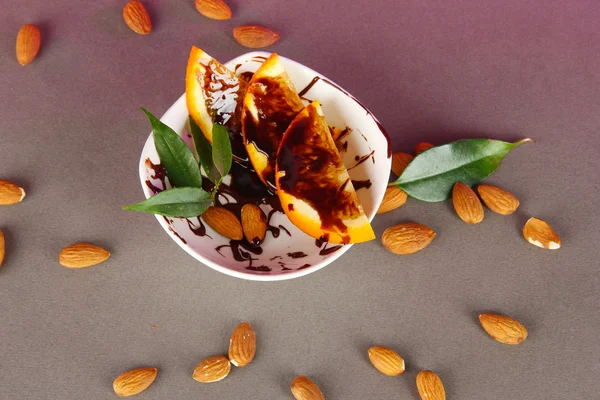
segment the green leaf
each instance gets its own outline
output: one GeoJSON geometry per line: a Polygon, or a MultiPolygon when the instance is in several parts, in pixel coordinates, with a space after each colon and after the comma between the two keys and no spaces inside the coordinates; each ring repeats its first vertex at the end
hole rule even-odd
{"type": "Polygon", "coordinates": [[[486,139],[467,139],[432,148],[420,154],[408,165],[394,184],[401,188],[410,196],[423,201],[434,202],[446,200],[449,196],[455,183],[459,181],[471,186],[480,182],[489,176],[498,168],[506,154],[512,149],[532,139],[524,139],[515,143],[486,139]]]}
{"type": "Polygon", "coordinates": [[[174,188],[163,191],[139,203],[126,206],[122,209],[150,213],[166,216],[175,217],[187,217],[185,218],[200,216],[212,203],[211,194],[199,188],[191,187],[184,187],[182,188],[174,188]]]}
{"type": "Polygon", "coordinates": [[[147,116],[151,123],[155,146],[161,162],[164,166],[169,180],[174,187],[193,187],[202,188],[202,183],[201,172],[193,153],[177,133],[146,110],[142,108],[142,110],[147,116]]]}
{"type": "Polygon", "coordinates": [[[202,166],[206,175],[213,183],[217,183],[221,177],[219,172],[214,165],[212,157],[212,146],[190,115],[189,119],[191,131],[197,153],[199,157],[202,166]]]}
{"type": "Polygon", "coordinates": [[[232,164],[232,151],[230,139],[227,131],[225,127],[214,123],[212,133],[212,157],[214,165],[223,178],[228,174],[232,164]]]}

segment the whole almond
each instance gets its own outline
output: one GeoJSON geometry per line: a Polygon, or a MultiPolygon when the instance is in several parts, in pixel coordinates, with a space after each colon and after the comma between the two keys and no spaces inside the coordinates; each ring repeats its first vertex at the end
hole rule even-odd
{"type": "Polygon", "coordinates": [[[0,205],[8,205],[15,204],[22,201],[26,194],[23,188],[11,182],[4,180],[0,180],[0,205]]]}
{"type": "Polygon", "coordinates": [[[267,217],[261,208],[254,204],[245,204],[241,210],[241,215],[242,229],[245,237],[248,242],[254,245],[259,245],[264,240],[267,229],[267,217]]]}
{"type": "Polygon", "coordinates": [[[403,358],[395,351],[386,347],[380,346],[373,346],[368,351],[368,355],[370,360],[374,367],[382,373],[388,376],[400,376],[405,370],[405,363],[403,358]]]}
{"type": "Polygon", "coordinates": [[[19,63],[24,66],[32,62],[36,57],[39,51],[41,44],[41,34],[39,28],[35,25],[29,24],[25,24],[19,30],[16,41],[16,57],[19,63]]]}
{"type": "Polygon", "coordinates": [[[528,242],[538,247],[546,249],[552,249],[552,250],[560,248],[562,244],[561,240],[557,233],[553,230],[549,224],[543,220],[532,217],[526,223],[523,229],[523,235],[528,242]]]}
{"type": "Polygon", "coordinates": [[[392,158],[392,171],[396,176],[400,176],[403,171],[409,163],[413,160],[413,156],[407,153],[397,152],[398,153],[393,153],[392,158]]]}
{"type": "Polygon", "coordinates": [[[509,215],[515,212],[519,205],[519,200],[511,193],[495,186],[484,184],[482,184],[477,187],[477,191],[484,204],[492,211],[502,215],[509,215]]]}
{"type": "Polygon", "coordinates": [[[151,19],[145,7],[140,1],[136,0],[131,0],[124,6],[123,11],[123,17],[126,23],[131,30],[141,35],[145,35],[150,33],[152,29],[151,19]]]}
{"type": "Polygon", "coordinates": [[[250,48],[263,48],[272,45],[280,39],[280,35],[275,31],[265,27],[257,25],[247,25],[234,28],[233,33],[234,39],[243,46],[250,48]]]}
{"type": "Polygon", "coordinates": [[[77,243],[64,248],[60,253],[59,258],[59,263],[63,266],[71,268],[80,268],[89,267],[104,262],[110,257],[110,253],[101,247],[87,243],[77,243]]]}
{"type": "Polygon", "coordinates": [[[493,338],[499,342],[506,344],[510,344],[514,345],[519,344],[525,340],[528,334],[527,329],[519,322],[509,317],[503,315],[491,313],[484,313],[479,316],[480,323],[485,331],[493,338]]]}
{"type": "Polygon", "coordinates": [[[407,199],[407,194],[401,189],[396,186],[389,186],[386,190],[382,201],[376,214],[383,214],[389,212],[398,208],[404,205],[407,199]]]}
{"type": "Polygon", "coordinates": [[[158,370],[155,368],[139,368],[131,370],[125,372],[115,379],[113,386],[114,392],[121,397],[129,397],[140,393],[148,388],[154,381],[157,375],[158,370]]]}
{"type": "Polygon", "coordinates": [[[415,156],[429,149],[434,147],[433,144],[431,144],[427,142],[421,142],[419,143],[418,143],[415,149],[415,156]]]}
{"type": "Polygon", "coordinates": [[[243,367],[249,364],[254,358],[256,351],[256,333],[248,322],[244,322],[236,327],[230,339],[230,343],[228,355],[231,363],[237,367],[243,367]]]}
{"type": "Polygon", "coordinates": [[[217,20],[227,20],[231,18],[232,14],[230,7],[222,0],[196,0],[195,2],[196,8],[198,12],[206,17],[217,20]]]}
{"type": "Polygon", "coordinates": [[[389,251],[396,254],[411,254],[421,250],[428,246],[432,241],[436,235],[433,229],[425,225],[414,223],[406,223],[393,226],[385,230],[382,236],[382,245],[389,251]]]}
{"type": "Polygon", "coordinates": [[[482,205],[479,199],[473,190],[465,184],[461,182],[458,182],[453,186],[452,197],[454,208],[458,216],[465,222],[471,224],[476,224],[481,222],[484,217],[484,213],[482,205]]]}
{"type": "Polygon", "coordinates": [[[219,234],[229,239],[236,240],[241,240],[243,237],[242,225],[236,215],[232,212],[222,207],[216,206],[210,206],[202,215],[202,217],[207,224],[210,227],[219,234]]]}
{"type": "Polygon", "coordinates": [[[2,230],[0,230],[0,266],[1,268],[4,259],[5,253],[5,241],[4,236],[2,230]]]}
{"type": "Polygon", "coordinates": [[[213,356],[202,361],[195,369],[193,373],[193,379],[202,383],[210,383],[219,381],[227,377],[231,369],[230,361],[225,356],[213,356]]]}
{"type": "Polygon", "coordinates": [[[290,386],[292,394],[296,400],[325,400],[324,396],[319,388],[312,380],[305,376],[297,376],[292,382],[290,386]]]}
{"type": "Polygon", "coordinates": [[[422,400],[446,400],[445,390],[441,380],[438,375],[433,372],[429,370],[425,370],[418,373],[416,379],[417,388],[420,396],[422,400]]]}

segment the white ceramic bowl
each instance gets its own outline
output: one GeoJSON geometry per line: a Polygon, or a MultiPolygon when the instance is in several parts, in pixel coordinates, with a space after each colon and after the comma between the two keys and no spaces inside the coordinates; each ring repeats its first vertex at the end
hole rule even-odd
{"type": "MultiPolygon", "coordinates": [[[[351,245],[338,246],[333,244],[319,243],[295,227],[283,213],[275,212],[270,220],[272,226],[285,228],[276,239],[270,231],[261,245],[262,254],[252,254],[243,249],[241,255],[248,254],[252,260],[236,261],[228,239],[222,237],[206,226],[206,236],[200,236],[193,231],[200,227],[198,219],[167,218],[156,215],[158,221],[172,239],[189,254],[204,264],[222,273],[244,279],[264,281],[275,281],[300,277],[318,270],[333,262],[350,249],[351,245]]],[[[341,153],[345,164],[353,181],[370,181],[370,187],[357,189],[358,197],[367,216],[372,220],[383,197],[388,181],[391,162],[389,155],[389,142],[379,123],[370,112],[353,97],[337,85],[311,69],[287,58],[280,57],[298,92],[312,84],[303,94],[304,99],[319,100],[328,124],[343,129],[349,127],[349,134],[342,140],[347,141],[347,149],[341,153]]],[[[146,199],[154,194],[149,185],[163,189],[161,180],[156,178],[147,161],[158,164],[159,160],[151,134],[143,149],[139,166],[140,178],[146,199]]],[[[188,110],[184,93],[160,119],[177,132],[189,143],[190,139],[187,129],[188,110]]],[[[224,65],[238,73],[249,71],[254,72],[270,53],[254,52],[237,57],[224,65]]],[[[263,204],[263,209],[267,215],[271,209],[263,204]]]]}

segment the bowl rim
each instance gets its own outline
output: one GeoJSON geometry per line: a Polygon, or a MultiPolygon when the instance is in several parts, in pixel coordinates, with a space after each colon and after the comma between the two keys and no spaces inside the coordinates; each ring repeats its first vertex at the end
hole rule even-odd
{"type": "MultiPolygon", "coordinates": [[[[348,244],[343,246],[337,251],[318,263],[306,268],[277,274],[266,274],[264,275],[230,269],[208,259],[188,245],[176,239],[175,234],[169,230],[170,226],[161,215],[154,215],[161,226],[174,242],[196,260],[213,269],[226,275],[246,280],[255,281],[282,281],[301,277],[310,274],[319,270],[334,262],[352,247],[353,244],[348,244]]],[[[152,192],[145,184],[147,173],[145,162],[147,149],[153,146],[152,132],[151,131],[142,149],[139,165],[139,172],[140,182],[146,199],[152,196],[152,192]]],[[[223,64],[226,65],[236,64],[250,59],[254,57],[268,57],[272,53],[258,51],[243,54],[223,64]]],[[[174,113],[183,106],[187,109],[186,94],[185,91],[168,109],[160,118],[161,122],[172,113],[174,113]]],[[[285,57],[279,56],[289,63],[295,64],[309,72],[333,82],[323,75],[300,63],[285,57]]],[[[338,85],[338,88],[352,99],[360,104],[358,100],[338,85]]],[[[368,109],[367,117],[372,119],[378,124],[377,118],[368,109]]],[[[376,214],[376,207],[371,214],[367,216],[371,223],[376,214]]],[[[377,205],[381,203],[384,193],[382,193],[374,203],[377,205]]]]}

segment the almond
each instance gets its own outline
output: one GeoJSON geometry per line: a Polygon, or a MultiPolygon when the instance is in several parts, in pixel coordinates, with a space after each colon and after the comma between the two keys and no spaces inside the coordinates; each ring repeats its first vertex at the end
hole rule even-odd
{"type": "Polygon", "coordinates": [[[405,204],[407,198],[407,194],[401,189],[396,186],[389,186],[386,190],[382,201],[376,214],[383,214],[389,212],[398,208],[405,204]]]}
{"type": "Polygon", "coordinates": [[[210,383],[219,381],[227,377],[231,369],[230,361],[225,356],[213,356],[202,361],[195,369],[193,373],[193,379],[202,383],[210,383]]]}
{"type": "Polygon", "coordinates": [[[368,355],[370,360],[374,367],[382,373],[388,376],[400,376],[405,370],[405,363],[402,357],[398,353],[391,349],[381,346],[373,346],[368,351],[368,355]]]}
{"type": "Polygon", "coordinates": [[[429,149],[434,147],[433,144],[431,144],[427,142],[421,142],[419,143],[418,143],[415,149],[415,156],[429,149]]]}
{"type": "Polygon", "coordinates": [[[2,230],[0,230],[0,266],[1,268],[4,259],[5,253],[5,241],[4,236],[2,230]]]}
{"type": "Polygon", "coordinates": [[[126,23],[131,30],[141,35],[145,35],[150,33],[152,29],[152,26],[149,14],[144,6],[140,1],[136,0],[131,0],[124,6],[123,11],[123,17],[126,23]]]}
{"type": "Polygon", "coordinates": [[[557,233],[553,230],[549,224],[543,220],[532,217],[526,223],[523,229],[523,235],[528,242],[536,246],[546,249],[552,249],[552,250],[560,248],[562,244],[561,240],[557,233]]]}
{"type": "Polygon", "coordinates": [[[113,388],[116,394],[121,397],[129,397],[140,393],[148,388],[154,381],[157,375],[158,370],[155,368],[140,368],[131,370],[125,372],[115,379],[113,384],[113,388]]]}
{"type": "Polygon", "coordinates": [[[414,223],[406,223],[393,226],[385,230],[382,236],[382,245],[389,251],[396,254],[411,254],[421,250],[428,246],[432,241],[436,235],[433,229],[425,225],[414,223]]]}
{"type": "Polygon", "coordinates": [[[272,45],[280,39],[280,35],[276,32],[268,28],[257,25],[247,25],[234,28],[233,33],[234,39],[243,46],[250,48],[263,48],[272,45]]]}
{"type": "Polygon", "coordinates": [[[252,244],[257,246],[264,240],[267,228],[267,218],[266,216],[260,207],[254,204],[245,204],[241,210],[242,230],[247,241],[252,244]]]}
{"type": "Polygon", "coordinates": [[[484,217],[484,213],[482,205],[479,199],[473,190],[465,184],[461,182],[458,182],[453,186],[452,197],[454,208],[459,217],[465,222],[469,224],[476,224],[481,222],[484,217]]]}
{"type": "Polygon", "coordinates": [[[59,259],[60,264],[66,267],[73,268],[80,268],[89,267],[104,262],[110,257],[110,253],[101,247],[87,243],[76,243],[65,248],[60,252],[59,259]]]}
{"type": "Polygon", "coordinates": [[[243,237],[242,225],[236,215],[232,212],[222,207],[216,206],[210,206],[202,215],[202,217],[207,224],[210,227],[219,234],[229,239],[236,240],[241,240],[243,237]]]}
{"type": "Polygon", "coordinates": [[[19,63],[24,66],[32,62],[36,57],[39,51],[41,44],[41,34],[39,28],[35,25],[29,24],[25,24],[19,30],[16,41],[16,56],[19,63]]]}
{"type": "Polygon", "coordinates": [[[410,154],[401,152],[396,152],[398,153],[393,153],[392,158],[392,171],[395,175],[399,177],[408,164],[412,161],[414,157],[410,154]]]}
{"type": "Polygon", "coordinates": [[[438,375],[431,371],[426,370],[418,373],[416,379],[417,388],[420,396],[422,400],[446,400],[445,390],[441,380],[438,375]]]}
{"type": "Polygon", "coordinates": [[[232,364],[237,367],[243,367],[249,364],[254,358],[256,351],[256,333],[248,322],[244,322],[236,327],[230,339],[230,343],[228,355],[232,364]]]}
{"type": "Polygon", "coordinates": [[[477,187],[477,191],[484,204],[492,211],[502,215],[509,215],[515,212],[519,205],[519,200],[514,195],[509,192],[495,186],[484,184],[482,184],[477,187]]]}
{"type": "Polygon", "coordinates": [[[519,322],[509,317],[503,315],[491,313],[484,313],[478,317],[483,328],[491,337],[500,342],[506,344],[513,344],[511,345],[519,344],[525,340],[528,334],[527,329],[519,322]]]}
{"type": "Polygon", "coordinates": [[[0,180],[0,205],[8,205],[15,204],[22,201],[26,194],[23,188],[11,182],[4,180],[0,180]]]}
{"type": "Polygon", "coordinates": [[[196,0],[195,2],[196,8],[198,12],[206,17],[217,20],[227,20],[231,18],[232,14],[230,7],[222,0],[196,0]]]}
{"type": "Polygon", "coordinates": [[[292,382],[290,386],[293,395],[296,400],[325,400],[324,396],[316,384],[312,380],[305,376],[297,376],[292,382]]]}

